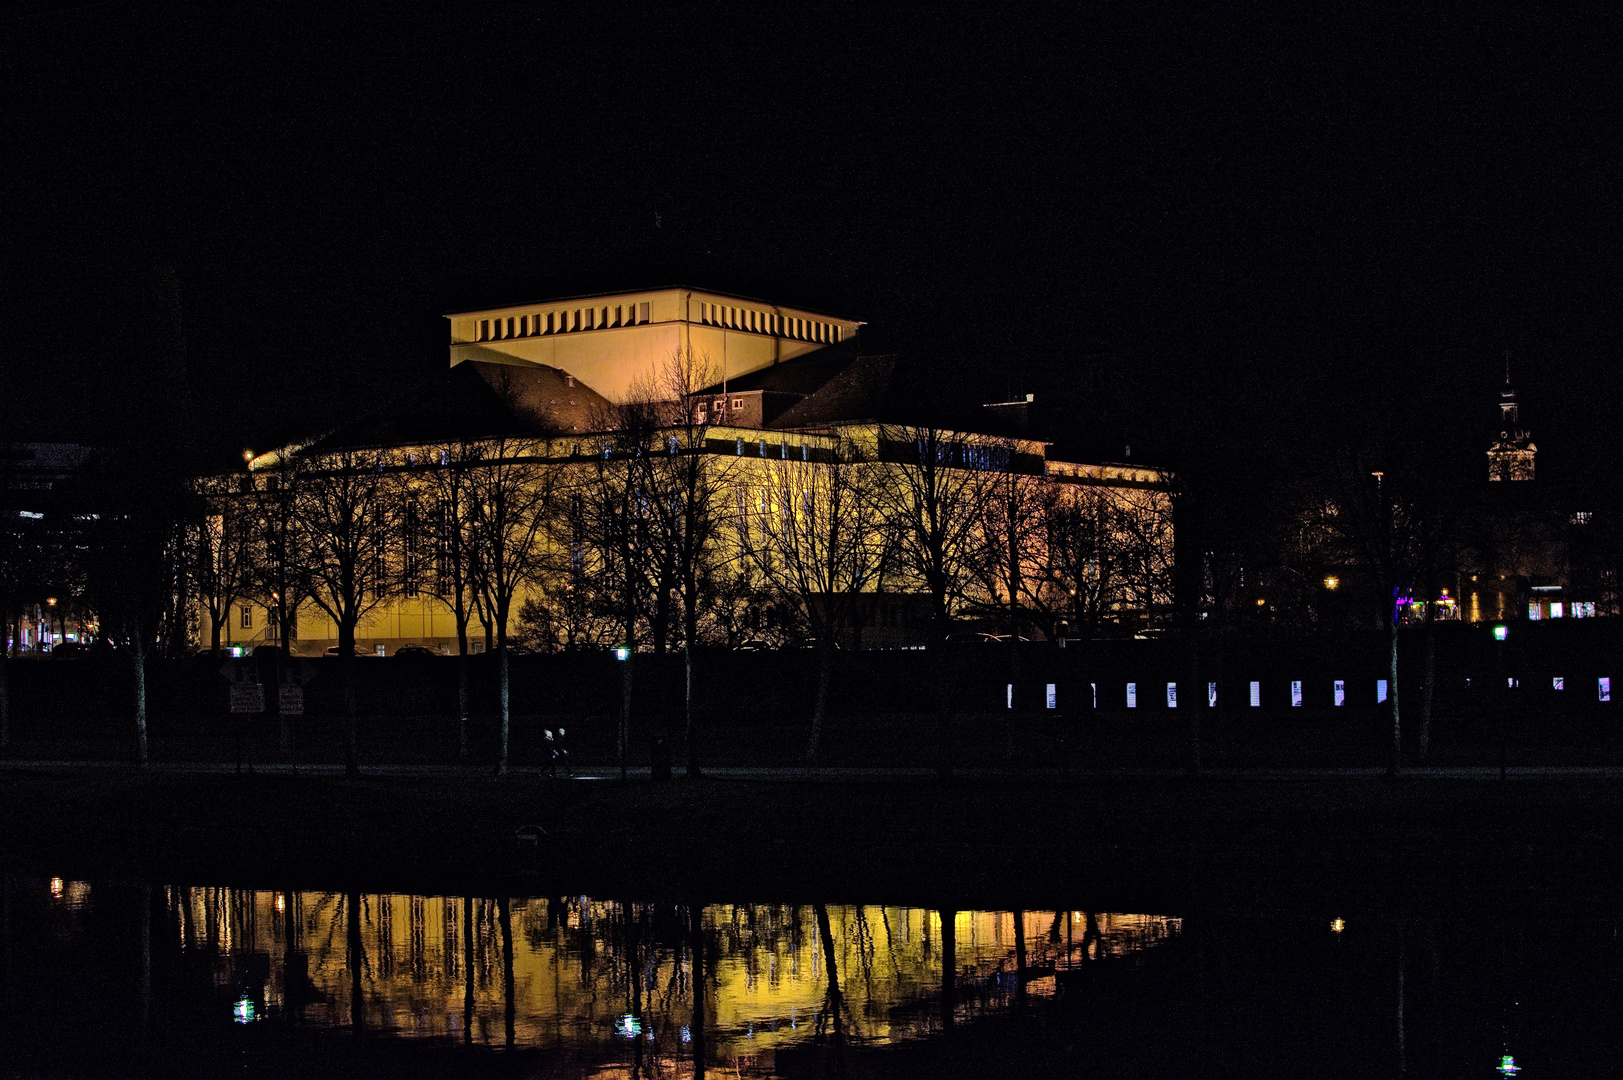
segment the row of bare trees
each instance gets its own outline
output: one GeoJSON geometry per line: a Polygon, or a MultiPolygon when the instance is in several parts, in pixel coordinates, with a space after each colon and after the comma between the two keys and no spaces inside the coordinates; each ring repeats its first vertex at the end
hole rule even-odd
{"type": "MultiPolygon", "coordinates": [[[[236,609],[250,601],[265,610],[274,640],[291,647],[318,612],[333,630],[304,637],[335,638],[344,686],[347,770],[359,770],[352,673],[356,638],[369,619],[404,599],[443,606],[454,625],[459,663],[459,745],[468,754],[470,639],[476,619],[498,660],[499,772],[507,767],[511,728],[508,655],[514,637],[528,649],[623,647],[627,655],[617,745],[625,761],[636,652],[682,652],[687,673],[682,712],[691,772],[699,771],[701,647],[802,640],[814,645],[820,671],[809,753],[818,753],[838,650],[859,645],[881,596],[911,596],[927,622],[909,633],[940,642],[968,618],[1011,634],[1086,637],[1127,610],[1151,619],[1170,602],[1170,513],[1162,490],[1064,482],[1044,475],[1040,458],[1017,442],[965,436],[937,428],[886,426],[802,436],[791,457],[786,435],[773,447],[704,425],[696,398],[715,378],[707,361],[680,354],[599,422],[589,439],[513,433],[403,447],[314,446],[258,459],[248,471],[214,476],[162,497],[130,488],[129,513],[109,514],[78,571],[104,636],[178,650],[206,623],[209,648],[218,654],[236,609]]],[[[12,552],[1,569],[10,574],[27,560],[12,552]]]]}

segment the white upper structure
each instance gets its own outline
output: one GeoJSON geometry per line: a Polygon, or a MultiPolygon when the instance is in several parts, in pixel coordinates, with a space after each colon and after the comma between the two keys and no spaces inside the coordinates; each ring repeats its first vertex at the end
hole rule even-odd
{"type": "Polygon", "coordinates": [[[750,299],[688,288],[663,289],[579,297],[450,314],[452,366],[470,360],[538,363],[562,370],[612,401],[624,401],[638,381],[652,378],[660,364],[686,351],[709,360],[724,381],[802,355],[852,340],[862,322],[750,299]]]}

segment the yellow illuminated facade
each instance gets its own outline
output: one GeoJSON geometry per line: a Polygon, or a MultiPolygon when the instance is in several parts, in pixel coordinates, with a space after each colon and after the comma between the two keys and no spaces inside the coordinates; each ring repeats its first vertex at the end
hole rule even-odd
{"type": "MultiPolygon", "coordinates": [[[[817,356],[855,359],[854,338],[862,323],[715,293],[670,289],[547,302],[451,315],[450,363],[493,365],[546,372],[547,383],[613,402],[647,392],[673,356],[701,356],[717,382],[692,398],[688,421],[649,439],[648,454],[703,454],[712,479],[732,492],[720,500],[717,548],[735,560],[746,545],[753,518],[781,512],[782,472],[853,458],[899,469],[892,445],[904,445],[918,429],[865,419],[783,428],[761,426],[760,392],[722,390],[730,381],[817,356]]],[[[1053,490],[1061,499],[1103,495],[1101,512],[1144,533],[1141,577],[1150,583],[1116,606],[1139,617],[1170,603],[1171,506],[1163,473],[1143,466],[1075,463],[1050,459],[1045,442],[950,431],[941,435],[961,468],[984,468],[991,457],[1019,463],[1019,485],[1053,490]]],[[[455,620],[431,554],[420,554],[417,567],[358,625],[356,643],[363,653],[387,655],[406,644],[448,654],[457,650],[455,620]]],[[[562,426],[569,433],[504,440],[496,452],[547,463],[561,494],[590,483],[614,445],[612,437],[562,426]]],[[[874,615],[861,632],[864,647],[903,647],[921,641],[916,603],[923,583],[893,571],[868,607],[874,615]]],[[[443,457],[444,444],[417,443],[367,447],[380,471],[387,470],[429,502],[427,475],[443,457]]],[[[247,649],[282,638],[265,603],[243,597],[221,629],[222,645],[247,649]]],[[[337,644],[337,627],[314,604],[299,609],[291,645],[301,655],[316,655],[337,644]]],[[[247,482],[264,486],[291,448],[253,457],[247,482]]],[[[470,625],[470,651],[484,651],[487,635],[478,619],[470,625]]],[[[525,599],[544,595],[545,583],[525,585],[513,607],[515,616],[525,599]]],[[[983,584],[982,608],[989,609],[1007,598],[983,584]]],[[[433,539],[402,537],[401,547],[427,552],[433,539]]],[[[199,643],[211,641],[212,626],[206,610],[201,617],[199,643]]]]}

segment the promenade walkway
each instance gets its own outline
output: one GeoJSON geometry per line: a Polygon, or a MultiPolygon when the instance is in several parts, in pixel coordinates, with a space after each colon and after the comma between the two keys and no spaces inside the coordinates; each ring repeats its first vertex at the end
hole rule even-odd
{"type": "MultiPolygon", "coordinates": [[[[1386,780],[1392,777],[1386,768],[1210,768],[1194,774],[1179,768],[1029,768],[964,766],[953,770],[953,779],[1008,783],[1077,783],[1139,779],[1194,779],[1210,781],[1386,780]]],[[[102,771],[213,775],[230,773],[343,777],[343,765],[324,763],[291,765],[277,761],[238,765],[232,762],[155,762],[142,766],[119,760],[0,760],[0,773],[8,771],[92,773],[102,771]]],[[[813,783],[875,783],[935,781],[940,776],[935,768],[777,767],[723,767],[705,768],[704,777],[714,780],[813,783]]],[[[1510,766],[1502,772],[1505,780],[1623,780],[1623,766],[1534,766],[1510,766]]],[[[397,765],[364,765],[361,772],[364,777],[492,777],[490,765],[397,765]]],[[[1502,773],[1497,766],[1406,767],[1399,775],[1406,780],[1500,780],[1502,773]]],[[[559,782],[617,780],[621,775],[618,767],[591,766],[556,775],[559,782]]],[[[508,776],[539,777],[550,775],[546,766],[511,766],[508,776]]],[[[648,781],[651,770],[645,766],[627,769],[631,780],[648,781]]],[[[680,765],[673,770],[677,782],[684,778],[680,765]]]]}

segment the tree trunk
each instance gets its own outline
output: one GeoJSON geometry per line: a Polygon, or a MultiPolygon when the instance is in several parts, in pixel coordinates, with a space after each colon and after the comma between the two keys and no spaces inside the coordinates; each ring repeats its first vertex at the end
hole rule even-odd
{"type": "Polygon", "coordinates": [[[516,1013],[513,941],[509,900],[503,895],[497,899],[499,929],[501,937],[503,971],[505,1047],[511,1051],[515,1042],[515,1021],[516,1013]]]}
{"type": "Polygon", "coordinates": [[[0,624],[0,756],[9,752],[10,744],[10,714],[9,681],[12,634],[9,623],[0,624]]]}
{"type": "Polygon", "coordinates": [[[145,642],[141,632],[138,628],[131,636],[131,651],[134,668],[134,693],[137,763],[143,766],[148,763],[147,712],[147,699],[145,669],[145,642]]]}
{"type": "Polygon", "coordinates": [[[691,1038],[694,1080],[704,1080],[706,1063],[705,1020],[706,987],[705,954],[702,925],[703,907],[695,903],[688,906],[692,974],[691,983],[692,1005],[691,1038]]]}
{"type": "Polygon", "coordinates": [[[460,759],[466,761],[469,755],[468,733],[469,722],[468,641],[466,619],[458,623],[458,658],[457,665],[458,687],[458,749],[460,759]]]}
{"type": "Polygon", "coordinates": [[[702,775],[699,762],[699,736],[696,711],[693,702],[695,677],[694,660],[694,643],[690,638],[684,650],[685,662],[685,735],[687,759],[686,774],[688,778],[697,778],[702,775]]]}
{"type": "Polygon", "coordinates": [[[359,777],[358,748],[358,725],[353,680],[355,626],[347,621],[339,624],[338,646],[341,679],[343,690],[345,713],[345,774],[347,778],[359,777]]]}
{"type": "Polygon", "coordinates": [[[473,899],[466,895],[462,901],[462,907],[464,998],[463,1021],[464,1044],[472,1044],[472,1031],[475,1008],[475,991],[473,913],[473,899]]]}
{"type": "Polygon", "coordinates": [[[347,916],[346,920],[347,958],[351,982],[351,999],[350,1004],[352,1030],[356,1036],[364,1035],[364,989],[363,982],[364,954],[360,925],[360,897],[358,893],[350,892],[346,897],[347,916]]]}
{"type": "Polygon", "coordinates": [[[837,1068],[843,1051],[843,1008],[830,921],[825,904],[815,904],[814,909],[822,944],[828,981],[828,998],[832,1013],[834,1040],[837,1068]]]}
{"type": "Polygon", "coordinates": [[[1392,761],[1389,772],[1396,776],[1402,769],[1402,739],[1398,684],[1398,626],[1395,620],[1389,626],[1389,701],[1392,720],[1392,761]]]}
{"type": "Polygon", "coordinates": [[[818,657],[819,663],[818,684],[807,756],[808,763],[815,764],[819,758],[821,737],[826,715],[827,701],[832,678],[834,650],[832,643],[825,638],[818,645],[818,657]]]}
{"type": "Polygon", "coordinates": [[[510,731],[510,688],[509,663],[505,630],[505,625],[499,625],[497,629],[497,644],[499,675],[500,740],[496,773],[499,777],[506,774],[509,761],[510,731]]]}
{"type": "Polygon", "coordinates": [[[1417,755],[1421,762],[1425,760],[1429,752],[1429,741],[1435,685],[1435,639],[1432,618],[1432,605],[1428,605],[1427,616],[1424,627],[1425,642],[1420,725],[1417,741],[1417,755]]]}
{"type": "MultiPolygon", "coordinates": [[[[215,617],[211,619],[211,655],[218,660],[221,652],[221,640],[222,622],[220,618],[215,617]]],[[[229,611],[227,610],[225,618],[229,618],[229,611]]]]}
{"type": "Polygon", "coordinates": [[[633,664],[636,653],[635,638],[635,619],[633,615],[627,618],[625,626],[625,641],[626,657],[622,664],[622,694],[616,745],[616,749],[621,781],[627,780],[633,685],[633,664]]]}

